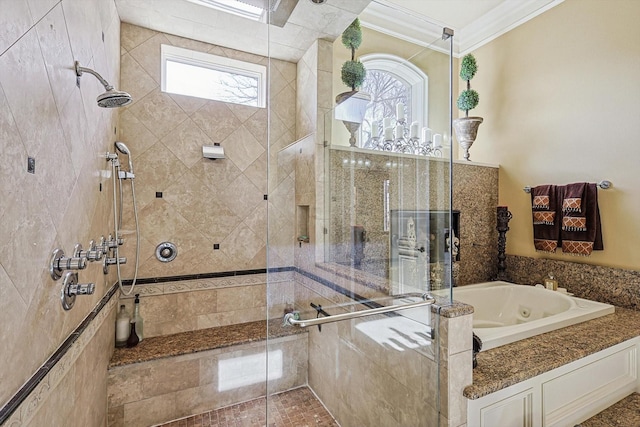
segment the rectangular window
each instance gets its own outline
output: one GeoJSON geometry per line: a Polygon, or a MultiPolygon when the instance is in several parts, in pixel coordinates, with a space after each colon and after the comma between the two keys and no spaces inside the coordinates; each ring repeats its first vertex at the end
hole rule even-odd
{"type": "Polygon", "coordinates": [[[219,56],[166,45],[161,45],[161,90],[165,92],[263,108],[266,106],[266,67],[262,65],[241,61],[219,56]]]}

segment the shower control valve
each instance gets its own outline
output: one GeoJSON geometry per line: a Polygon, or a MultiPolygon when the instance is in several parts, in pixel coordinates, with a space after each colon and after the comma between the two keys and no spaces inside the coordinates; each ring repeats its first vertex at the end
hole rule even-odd
{"type": "Polygon", "coordinates": [[[102,236],[99,243],[97,247],[98,250],[105,254],[110,250],[115,249],[124,243],[124,239],[122,238],[115,239],[110,233],[107,239],[102,236]]]}
{"type": "Polygon", "coordinates": [[[95,284],[93,283],[90,283],[86,284],[81,284],[69,285],[67,293],[70,295],[91,295],[94,293],[95,289],[95,284]]]}
{"type": "Polygon", "coordinates": [[[120,246],[124,244],[124,239],[122,238],[118,238],[117,240],[110,234],[106,243],[107,243],[109,248],[114,248],[118,246],[120,246]]]}
{"type": "Polygon", "coordinates": [[[97,249],[104,254],[106,254],[109,250],[109,248],[106,241],[104,236],[101,236],[98,244],[97,245],[97,249]]]}
{"type": "Polygon", "coordinates": [[[108,274],[109,266],[118,264],[122,265],[127,263],[127,258],[125,257],[121,257],[117,258],[113,257],[105,257],[103,260],[103,272],[105,275],[108,274]]]}
{"type": "Polygon", "coordinates": [[[95,289],[95,283],[81,284],[78,283],[78,273],[68,272],[64,276],[63,287],[61,293],[61,302],[64,310],[68,311],[74,306],[76,297],[78,295],[90,295],[94,293],[95,289]]]}
{"type": "Polygon", "coordinates": [[[49,272],[53,280],[57,280],[61,278],[64,271],[69,270],[82,270],[86,268],[87,264],[86,258],[82,257],[65,257],[63,250],[58,248],[53,251],[50,262],[49,268],[49,272]]]}
{"type": "Polygon", "coordinates": [[[93,262],[98,261],[102,258],[103,254],[102,250],[97,248],[93,240],[89,242],[89,249],[85,251],[80,243],[76,244],[74,248],[74,257],[84,258],[88,261],[93,262]]]}

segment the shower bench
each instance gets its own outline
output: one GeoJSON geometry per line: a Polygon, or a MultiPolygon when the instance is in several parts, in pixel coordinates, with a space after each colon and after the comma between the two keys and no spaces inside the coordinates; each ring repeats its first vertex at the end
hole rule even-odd
{"type": "Polygon", "coordinates": [[[235,404],[272,393],[299,387],[307,383],[307,332],[299,328],[282,327],[279,319],[269,322],[267,338],[267,321],[258,321],[189,331],[168,335],[146,338],[137,347],[116,349],[110,361],[108,375],[108,426],[147,426],[235,404]],[[269,383],[264,383],[268,372],[269,383]]]}

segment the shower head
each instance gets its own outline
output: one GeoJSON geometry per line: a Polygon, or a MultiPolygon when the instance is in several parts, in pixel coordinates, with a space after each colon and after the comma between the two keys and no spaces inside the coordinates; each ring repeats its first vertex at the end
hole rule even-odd
{"type": "Polygon", "coordinates": [[[131,95],[125,92],[115,90],[113,86],[106,81],[100,74],[93,70],[85,67],[80,66],[79,62],[75,60],[75,68],[78,86],[80,78],[85,72],[90,74],[97,78],[107,91],[97,97],[97,103],[99,107],[106,108],[114,108],[124,106],[129,104],[133,101],[131,95]]]}
{"type": "Polygon", "coordinates": [[[115,108],[124,106],[130,104],[132,101],[132,97],[129,93],[112,89],[111,89],[97,97],[97,103],[99,107],[108,108],[115,108]]]}
{"type": "Polygon", "coordinates": [[[129,170],[129,172],[133,174],[134,172],[131,153],[126,144],[120,141],[116,141],[114,145],[117,150],[118,151],[123,154],[128,156],[129,170]]]}

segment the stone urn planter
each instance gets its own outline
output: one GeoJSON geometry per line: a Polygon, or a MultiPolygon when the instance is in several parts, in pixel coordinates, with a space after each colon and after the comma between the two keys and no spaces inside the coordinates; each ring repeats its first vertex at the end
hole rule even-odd
{"type": "Polygon", "coordinates": [[[457,140],[464,151],[464,160],[470,161],[469,149],[476,139],[479,126],[483,121],[483,117],[465,117],[453,120],[453,124],[457,140]]]}
{"type": "Polygon", "coordinates": [[[350,134],[349,142],[351,147],[356,147],[356,137],[358,130],[363,122],[367,107],[371,100],[371,96],[365,92],[353,91],[345,92],[337,95],[336,100],[336,106],[334,110],[335,119],[343,122],[350,134]]]}

